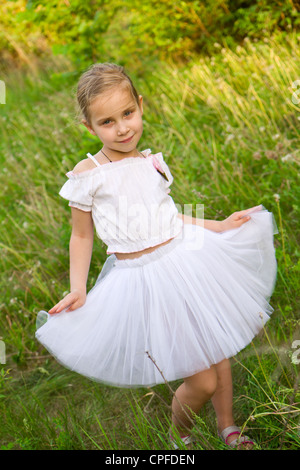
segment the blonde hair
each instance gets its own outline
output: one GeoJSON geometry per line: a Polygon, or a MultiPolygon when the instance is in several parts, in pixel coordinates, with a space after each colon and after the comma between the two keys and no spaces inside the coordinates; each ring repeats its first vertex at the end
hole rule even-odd
{"type": "Polygon", "coordinates": [[[123,67],[112,63],[96,63],[89,67],[87,71],[82,74],[77,85],[77,101],[83,118],[90,124],[91,117],[89,112],[89,108],[92,102],[97,96],[106,91],[118,86],[122,86],[129,90],[135,100],[139,105],[139,99],[138,94],[129,76],[125,72],[123,67]]]}

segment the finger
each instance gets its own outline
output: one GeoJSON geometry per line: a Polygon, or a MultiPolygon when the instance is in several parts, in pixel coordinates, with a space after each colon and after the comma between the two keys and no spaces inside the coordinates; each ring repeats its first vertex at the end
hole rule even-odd
{"type": "Polygon", "coordinates": [[[77,298],[75,302],[69,307],[67,311],[73,311],[81,307],[85,304],[86,300],[86,297],[82,298],[80,297],[78,298],[77,298]]]}
{"type": "Polygon", "coordinates": [[[83,305],[79,302],[76,302],[74,303],[68,307],[69,308],[65,311],[67,312],[71,312],[77,309],[83,305]]]}
{"type": "Polygon", "coordinates": [[[67,314],[69,312],[71,312],[77,309],[79,307],[74,306],[76,305],[71,305],[70,307],[66,309],[67,314]]]}
{"type": "Polygon", "coordinates": [[[59,302],[50,310],[49,311],[50,314],[55,313],[59,313],[63,308],[64,304],[64,300],[62,300],[59,302]]]}
{"type": "Polygon", "coordinates": [[[50,310],[49,311],[50,314],[61,313],[61,311],[62,311],[70,306],[74,301],[75,300],[68,299],[70,300],[64,299],[63,299],[50,310]]]}
{"type": "Polygon", "coordinates": [[[240,218],[246,217],[246,216],[250,214],[261,210],[262,208],[262,206],[260,205],[258,205],[243,211],[240,211],[240,218]]]}
{"type": "Polygon", "coordinates": [[[250,209],[244,210],[239,212],[238,215],[238,219],[241,219],[247,217],[250,211],[251,213],[252,209],[251,207],[250,209]]]}
{"type": "Polygon", "coordinates": [[[49,314],[53,314],[56,313],[58,306],[58,304],[57,304],[51,308],[48,312],[49,314]]]}
{"type": "Polygon", "coordinates": [[[244,216],[241,218],[240,217],[239,223],[240,221],[240,225],[242,225],[250,220],[251,218],[252,217],[246,215],[244,216]]]}
{"type": "Polygon", "coordinates": [[[52,315],[59,313],[60,313],[61,310],[59,306],[57,306],[53,307],[50,311],[49,309],[49,314],[52,315]]]}
{"type": "Polygon", "coordinates": [[[246,211],[242,211],[235,213],[232,215],[233,221],[238,222],[239,222],[248,216],[246,211]]]}

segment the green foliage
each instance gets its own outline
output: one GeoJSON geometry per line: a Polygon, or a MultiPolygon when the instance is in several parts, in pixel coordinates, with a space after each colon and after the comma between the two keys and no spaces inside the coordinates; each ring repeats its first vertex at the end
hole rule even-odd
{"type": "Polygon", "coordinates": [[[42,3],[38,0],[32,0],[27,3],[26,13],[24,11],[24,19],[38,25],[41,33],[53,47],[54,53],[61,53],[71,57],[78,64],[83,63],[94,62],[105,53],[104,35],[112,21],[115,11],[118,7],[118,1],[111,2],[107,0],[99,0],[92,2],[83,2],[80,0],[75,0],[63,2],[59,0],[52,0],[42,3]]]}
{"type": "Polygon", "coordinates": [[[235,21],[233,27],[233,36],[244,37],[246,35],[250,38],[261,38],[273,33],[277,30],[289,32],[292,28],[298,29],[300,24],[299,13],[300,7],[299,2],[287,1],[279,2],[275,0],[271,1],[267,0],[259,0],[254,2],[250,0],[246,1],[241,0],[237,1],[233,0],[229,2],[229,9],[231,9],[231,5],[234,5],[235,13],[235,21]]]}
{"type": "Polygon", "coordinates": [[[42,35],[38,24],[34,23],[33,18],[27,20],[24,16],[26,13],[26,0],[13,0],[13,1],[0,2],[0,54],[3,60],[7,60],[11,57],[18,58],[21,63],[24,62],[28,64],[30,61],[29,54],[43,54],[47,51],[49,47],[42,35]]]}
{"type": "Polygon", "coordinates": [[[151,0],[144,2],[137,0],[128,0],[124,2],[130,8],[131,14],[126,23],[129,34],[122,37],[126,40],[120,45],[122,54],[127,57],[129,49],[139,60],[139,55],[153,54],[165,60],[171,57],[178,60],[189,59],[198,53],[204,53],[213,54],[216,46],[232,46],[246,37],[250,38],[261,38],[271,34],[277,30],[285,31],[290,29],[299,27],[299,4],[288,1],[279,2],[273,1],[258,1],[254,2],[217,0],[199,1],[188,0],[177,2],[170,0],[161,1],[151,0]]]}
{"type": "Polygon", "coordinates": [[[171,0],[160,1],[156,0],[96,0],[85,2],[78,0],[50,0],[44,3],[37,0],[13,0],[8,2],[2,2],[0,6],[1,27],[0,36],[0,54],[5,58],[9,52],[22,61],[29,62],[29,54],[48,54],[51,47],[54,53],[65,55],[72,59],[78,68],[83,68],[94,62],[107,60],[129,65],[133,68],[143,67],[151,59],[188,61],[198,53],[213,54],[216,47],[231,47],[241,42],[244,38],[259,39],[281,32],[288,32],[299,29],[299,3],[286,0],[279,2],[275,0],[238,1],[220,0],[197,1],[185,0],[178,2],[171,0]]]}

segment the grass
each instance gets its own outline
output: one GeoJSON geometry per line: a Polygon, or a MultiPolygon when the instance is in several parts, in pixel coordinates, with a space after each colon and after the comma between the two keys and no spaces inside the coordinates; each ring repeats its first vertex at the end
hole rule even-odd
{"type": "MultiPolygon", "coordinates": [[[[258,449],[299,449],[299,407],[297,350],[292,346],[300,339],[299,316],[299,137],[300,105],[292,102],[293,84],[300,76],[297,35],[292,34],[283,44],[279,39],[261,43],[246,43],[234,51],[217,49],[214,58],[201,57],[186,66],[152,66],[154,70],[134,79],[145,101],[144,134],[141,147],[163,152],[175,177],[171,194],[178,205],[204,203],[205,218],[222,219],[233,212],[261,203],[274,214],[279,233],[275,237],[278,277],[271,303],[274,308],[272,319],[258,337],[232,361],[234,381],[234,407],[236,420],[258,443],[258,449]]],[[[56,59],[41,65],[36,75],[25,70],[2,68],[0,78],[6,82],[6,104],[0,107],[1,203],[0,207],[1,287],[0,338],[6,346],[6,363],[1,365],[0,386],[0,449],[149,449],[169,449],[168,432],[172,393],[166,385],[145,389],[123,390],[94,383],[61,367],[36,342],[34,337],[36,313],[41,309],[48,310],[68,289],[68,246],[70,231],[70,213],[57,193],[65,180],[65,174],[88,152],[97,152],[99,144],[87,131],[76,123],[72,93],[78,74],[66,61],[56,59]]],[[[225,449],[216,435],[216,424],[212,407],[209,402],[195,419],[195,449],[225,449]]],[[[91,289],[105,259],[104,245],[99,241],[95,245],[88,284],[91,289]]]]}

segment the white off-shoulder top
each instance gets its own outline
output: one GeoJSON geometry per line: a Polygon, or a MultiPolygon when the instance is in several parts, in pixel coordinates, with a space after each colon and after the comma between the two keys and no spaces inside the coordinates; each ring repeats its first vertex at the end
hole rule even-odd
{"type": "Polygon", "coordinates": [[[86,212],[91,212],[97,235],[107,246],[107,254],[136,252],[162,243],[179,234],[183,226],[183,221],[178,216],[178,210],[172,198],[169,194],[173,178],[168,166],[164,160],[162,153],[151,155],[151,149],[142,152],[143,156],[139,157],[127,157],[121,160],[101,165],[91,154],[87,154],[97,165],[93,169],[78,173],[71,171],[67,173],[68,179],[59,192],[60,196],[70,201],[68,205],[86,212]]]}

